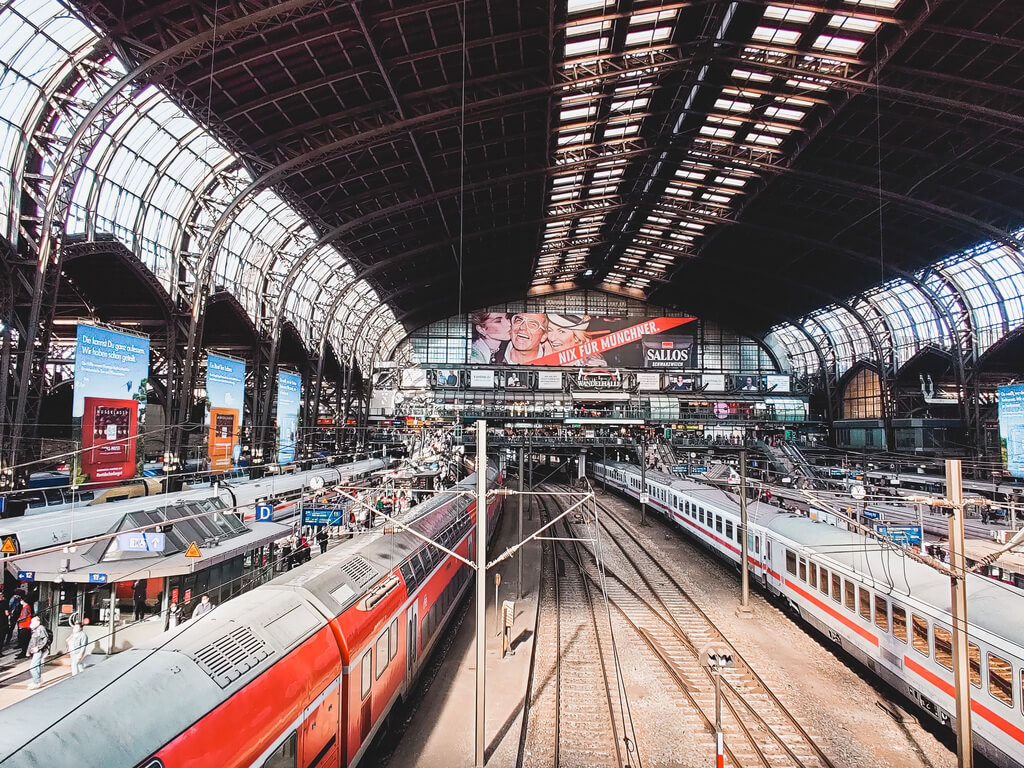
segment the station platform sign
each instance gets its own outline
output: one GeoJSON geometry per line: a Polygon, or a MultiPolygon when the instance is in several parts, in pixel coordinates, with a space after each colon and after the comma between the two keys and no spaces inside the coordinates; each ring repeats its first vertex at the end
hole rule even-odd
{"type": "Polygon", "coordinates": [[[903,546],[921,546],[923,539],[921,525],[905,526],[875,525],[875,530],[879,535],[903,546]]]}
{"type": "Polygon", "coordinates": [[[323,526],[336,526],[343,525],[346,520],[347,508],[303,508],[302,513],[302,524],[306,526],[322,527],[323,526]]]}

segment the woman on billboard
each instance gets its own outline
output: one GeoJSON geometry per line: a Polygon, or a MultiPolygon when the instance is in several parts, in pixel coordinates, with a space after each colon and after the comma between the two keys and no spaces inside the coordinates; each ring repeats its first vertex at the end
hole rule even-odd
{"type": "Polygon", "coordinates": [[[470,312],[469,317],[472,327],[472,344],[469,364],[489,364],[503,361],[505,348],[511,339],[511,324],[508,314],[483,311],[470,312]]]}
{"type": "MultiPolygon", "coordinates": [[[[548,314],[547,342],[543,354],[557,353],[561,351],[570,349],[591,340],[594,335],[587,333],[590,320],[589,316],[570,314],[563,315],[557,314],[548,314]]],[[[596,367],[603,367],[607,365],[605,359],[597,354],[572,362],[573,366],[596,367]]]]}

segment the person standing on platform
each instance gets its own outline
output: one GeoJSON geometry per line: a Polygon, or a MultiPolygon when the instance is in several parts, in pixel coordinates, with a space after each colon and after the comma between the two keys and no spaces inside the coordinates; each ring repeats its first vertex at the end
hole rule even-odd
{"type": "Polygon", "coordinates": [[[31,635],[31,623],[33,616],[33,612],[30,604],[26,597],[21,597],[20,607],[17,622],[18,627],[17,632],[17,644],[19,652],[16,658],[26,658],[31,635]]]}
{"type": "Polygon", "coordinates": [[[8,603],[2,592],[0,592],[0,652],[2,652],[10,635],[10,620],[8,607],[8,603]]]}
{"type": "Polygon", "coordinates": [[[38,689],[41,685],[41,670],[43,659],[50,646],[50,639],[49,634],[38,617],[33,617],[30,621],[30,637],[27,647],[28,652],[31,656],[30,672],[32,681],[29,685],[28,689],[38,689]]]}
{"type": "Polygon", "coordinates": [[[88,638],[80,623],[76,622],[72,624],[72,632],[67,641],[67,646],[71,667],[71,675],[75,677],[82,669],[82,664],[88,643],[88,638]]]}
{"type": "Polygon", "coordinates": [[[319,545],[320,553],[323,554],[326,552],[328,545],[328,535],[326,527],[322,527],[317,534],[316,538],[319,545]]]}
{"type": "Polygon", "coordinates": [[[176,628],[180,622],[181,624],[182,610],[180,605],[175,598],[171,603],[169,607],[169,628],[176,628]]]}
{"type": "Polygon", "coordinates": [[[211,602],[209,596],[204,594],[202,595],[200,603],[195,608],[192,615],[192,619],[197,619],[211,612],[215,607],[211,602]]]}
{"type": "Polygon", "coordinates": [[[133,586],[134,620],[139,622],[145,617],[146,605],[147,579],[141,579],[134,581],[133,586]]]}

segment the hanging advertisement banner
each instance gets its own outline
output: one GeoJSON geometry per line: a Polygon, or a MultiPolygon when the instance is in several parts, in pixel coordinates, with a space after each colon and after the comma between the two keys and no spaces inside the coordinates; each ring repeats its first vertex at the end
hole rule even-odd
{"type": "Polygon", "coordinates": [[[287,463],[295,460],[295,453],[301,397],[302,378],[297,374],[279,370],[277,380],[278,387],[277,400],[277,412],[276,417],[278,433],[278,455],[277,459],[279,463],[287,463]]]}
{"type": "Polygon", "coordinates": [[[144,422],[149,366],[149,339],[145,336],[79,323],[76,338],[72,419],[74,424],[80,425],[82,452],[75,483],[115,483],[141,474],[142,454],[141,446],[137,446],[144,422]]]}
{"type": "Polygon", "coordinates": [[[208,428],[208,453],[211,471],[225,471],[237,465],[240,452],[240,434],[243,420],[244,400],[245,362],[208,351],[207,356],[206,391],[206,412],[208,428]]]}
{"type": "Polygon", "coordinates": [[[1000,440],[1004,464],[1009,472],[1016,477],[1024,477],[1024,385],[1012,385],[998,387],[998,417],[1000,440]]]}
{"type": "Polygon", "coordinates": [[[648,368],[695,368],[695,333],[689,329],[680,330],[670,336],[663,334],[693,322],[694,317],[602,317],[579,314],[511,313],[488,313],[470,314],[472,346],[469,362],[487,364],[554,366],[648,368]]]}

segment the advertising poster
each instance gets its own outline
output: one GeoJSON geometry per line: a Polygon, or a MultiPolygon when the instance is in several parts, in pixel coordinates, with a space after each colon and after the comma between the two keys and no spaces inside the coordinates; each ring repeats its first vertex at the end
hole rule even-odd
{"type": "Polygon", "coordinates": [[[298,374],[279,370],[277,378],[278,388],[276,417],[278,432],[278,463],[288,463],[294,461],[298,431],[298,422],[301,398],[302,380],[298,374]]]}
{"type": "Polygon", "coordinates": [[[1024,384],[998,387],[998,417],[1001,448],[1006,469],[1015,477],[1024,477],[1024,384]]]}
{"type": "Polygon", "coordinates": [[[577,314],[501,313],[470,314],[472,342],[471,363],[521,365],[673,369],[696,367],[693,317],[603,317],[577,314]]]}
{"type": "Polygon", "coordinates": [[[658,391],[661,387],[661,373],[645,373],[637,373],[637,385],[638,391],[658,391]]]}
{"type": "Polygon", "coordinates": [[[758,392],[760,389],[760,377],[756,374],[740,374],[734,377],[734,389],[743,392],[758,392]]]}
{"type": "Polygon", "coordinates": [[[558,371],[540,371],[537,378],[539,390],[554,391],[561,391],[563,387],[563,380],[562,373],[558,371]]]}
{"type": "Polygon", "coordinates": [[[492,370],[474,370],[470,370],[470,387],[478,389],[493,389],[495,384],[495,372],[492,370]]]}
{"type": "Polygon", "coordinates": [[[692,392],[695,388],[695,377],[682,374],[673,373],[666,376],[664,390],[672,392],[692,392]]]}
{"type": "Polygon", "coordinates": [[[725,374],[702,374],[701,381],[705,390],[711,392],[721,392],[725,390],[725,374]]]}
{"type": "Polygon", "coordinates": [[[459,372],[454,369],[438,369],[434,371],[434,377],[437,387],[456,388],[459,386],[459,372]]]}
{"type": "Polygon", "coordinates": [[[245,362],[208,351],[207,358],[206,389],[207,395],[208,453],[211,471],[223,471],[236,467],[240,454],[240,433],[243,421],[244,399],[245,362]]]}
{"type": "Polygon", "coordinates": [[[766,376],[765,386],[769,391],[773,391],[777,393],[786,393],[790,392],[790,379],[789,375],[783,374],[781,375],[770,375],[766,376]]]}
{"type": "Polygon", "coordinates": [[[402,388],[425,388],[427,385],[427,371],[417,368],[409,368],[401,370],[401,382],[400,384],[402,388]]]}
{"type": "Polygon", "coordinates": [[[137,443],[142,433],[149,369],[149,338],[139,335],[80,323],[77,328],[74,374],[72,422],[80,425],[82,452],[76,479],[78,483],[115,483],[141,474],[142,452],[137,443]]]}

